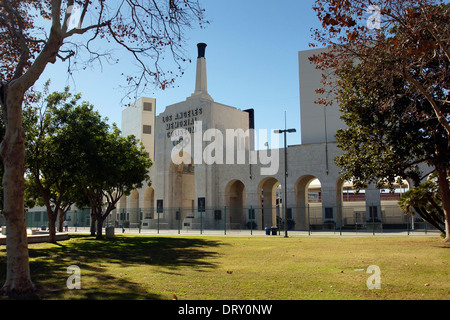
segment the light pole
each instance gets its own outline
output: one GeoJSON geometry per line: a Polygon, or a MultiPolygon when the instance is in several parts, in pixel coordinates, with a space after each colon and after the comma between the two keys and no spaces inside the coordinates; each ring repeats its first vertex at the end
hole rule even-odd
{"type": "Polygon", "coordinates": [[[287,137],[286,133],[295,133],[297,129],[286,129],[282,130],[275,130],[274,133],[278,133],[279,134],[284,133],[284,168],[285,172],[284,179],[284,192],[283,207],[284,225],[285,237],[288,237],[287,224],[287,177],[288,173],[287,166],[287,137]]]}

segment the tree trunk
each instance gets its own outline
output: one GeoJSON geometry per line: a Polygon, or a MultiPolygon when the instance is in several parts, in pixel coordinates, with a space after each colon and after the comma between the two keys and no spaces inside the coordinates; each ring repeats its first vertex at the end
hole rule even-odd
{"type": "Polygon", "coordinates": [[[57,216],[55,213],[51,212],[52,213],[48,214],[49,222],[49,242],[52,243],[56,243],[56,220],[57,216]]]}
{"type": "Polygon", "coordinates": [[[90,230],[91,234],[89,235],[94,236],[96,235],[96,217],[94,213],[93,214],[93,210],[91,207],[91,219],[90,230]]]}
{"type": "Polygon", "coordinates": [[[120,198],[119,196],[115,202],[111,203],[109,203],[106,209],[104,214],[102,214],[102,212],[101,207],[98,208],[97,215],[96,220],[97,218],[97,239],[101,239],[103,238],[102,231],[104,222],[107,218],[110,213],[115,209],[115,204],[120,198]]]}
{"type": "Polygon", "coordinates": [[[438,183],[442,198],[442,206],[444,211],[445,219],[445,228],[446,232],[445,241],[450,243],[450,187],[447,174],[447,168],[443,167],[436,167],[438,176],[438,183]]]}
{"type": "Polygon", "coordinates": [[[24,207],[25,136],[23,126],[22,105],[25,93],[36,81],[43,72],[48,62],[56,60],[56,56],[63,42],[62,36],[58,29],[52,27],[48,40],[43,50],[37,57],[30,68],[23,75],[21,70],[17,70],[18,77],[0,86],[0,101],[2,108],[2,114],[5,124],[5,133],[0,148],[0,154],[4,167],[4,173],[2,182],[3,188],[3,213],[6,219],[7,233],[7,267],[6,280],[2,290],[5,294],[25,294],[35,290],[30,274],[28,248],[24,207]]]}
{"type": "Polygon", "coordinates": [[[29,293],[35,290],[34,286],[31,280],[29,265],[28,247],[26,229],[24,214],[8,214],[6,220],[7,236],[6,240],[7,260],[7,269],[6,280],[1,291],[7,295],[17,295],[29,293]]]}
{"type": "Polygon", "coordinates": [[[102,239],[103,237],[102,232],[104,219],[102,218],[97,217],[97,232],[96,239],[102,239]]]}
{"type": "Polygon", "coordinates": [[[442,227],[439,223],[440,220],[438,220],[432,217],[428,211],[422,207],[414,206],[414,209],[419,215],[423,220],[430,224],[438,230],[442,232],[442,233],[446,233],[445,228],[446,227],[442,228],[442,227]]]}
{"type": "Polygon", "coordinates": [[[58,219],[58,230],[59,232],[63,232],[64,231],[64,227],[63,227],[65,212],[63,210],[59,210],[58,219]]]}
{"type": "Polygon", "coordinates": [[[5,134],[0,149],[0,153],[4,167],[4,173],[2,182],[4,190],[4,195],[3,213],[6,219],[7,235],[6,245],[7,255],[7,267],[6,280],[2,290],[6,294],[22,294],[34,291],[34,286],[31,280],[29,265],[29,261],[27,237],[24,207],[24,191],[25,135],[22,122],[22,104],[23,94],[18,90],[10,90],[8,84],[5,91],[7,95],[2,97],[3,114],[5,122],[5,134]]]}

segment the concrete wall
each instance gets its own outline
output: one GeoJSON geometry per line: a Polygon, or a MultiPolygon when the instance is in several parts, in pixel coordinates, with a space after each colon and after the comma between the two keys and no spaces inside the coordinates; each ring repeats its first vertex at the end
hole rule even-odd
{"type": "Polygon", "coordinates": [[[340,118],[340,112],[337,104],[335,103],[331,106],[324,107],[323,105],[314,103],[320,98],[324,98],[325,95],[316,94],[315,90],[323,87],[321,82],[322,78],[322,71],[317,69],[313,63],[309,61],[309,57],[326,51],[326,49],[314,49],[312,50],[300,51],[298,55],[299,65],[300,104],[301,136],[302,144],[326,142],[331,142],[336,141],[334,135],[338,129],[346,127],[340,118]]]}
{"type": "Polygon", "coordinates": [[[154,143],[155,121],[156,99],[146,97],[142,97],[122,111],[122,121],[121,130],[123,136],[134,135],[142,142],[151,159],[154,160],[154,152],[155,148],[154,143]],[[144,126],[150,127],[150,133],[144,133],[144,126]],[[152,108],[150,110],[144,110],[144,103],[152,108]]]}

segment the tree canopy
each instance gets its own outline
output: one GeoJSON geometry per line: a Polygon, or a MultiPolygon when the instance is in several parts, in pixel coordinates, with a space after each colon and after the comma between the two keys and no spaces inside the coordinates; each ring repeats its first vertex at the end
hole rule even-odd
{"type": "Polygon", "coordinates": [[[442,206],[442,197],[436,179],[436,174],[432,174],[429,178],[415,187],[410,189],[401,196],[399,200],[399,206],[407,213],[413,216],[417,213],[423,220],[428,222],[444,234],[447,233],[443,227],[445,224],[445,215],[442,206]]]}
{"type": "Polygon", "coordinates": [[[31,200],[35,199],[35,204],[45,206],[49,221],[49,242],[56,242],[56,221],[59,214],[61,227],[63,214],[80,198],[76,189],[77,185],[73,179],[75,172],[71,171],[71,158],[61,150],[68,137],[61,138],[61,128],[65,124],[59,120],[60,107],[67,105],[75,106],[81,95],[72,96],[67,88],[62,92],[48,93],[48,81],[42,93],[37,93],[36,98],[38,106],[25,109],[24,114],[24,124],[26,135],[26,173],[27,179],[25,197],[29,206],[33,204],[31,200]]]}
{"type": "MultiPolygon", "coordinates": [[[[329,85],[332,91],[338,90],[334,78],[334,71],[346,66],[348,62],[360,61],[360,77],[364,79],[367,87],[376,90],[377,79],[382,77],[391,82],[400,77],[408,83],[406,94],[411,97],[428,100],[433,110],[433,115],[449,134],[450,130],[449,106],[450,102],[449,88],[450,67],[449,27],[450,5],[440,0],[397,0],[393,1],[383,0],[376,1],[354,0],[339,1],[329,0],[321,1],[317,0],[314,8],[324,28],[313,30],[313,35],[316,41],[312,46],[322,45],[330,47],[330,51],[315,56],[311,59],[324,73],[324,84],[329,85]],[[377,8],[380,20],[379,28],[371,29],[368,21],[372,12],[369,8],[377,8]],[[432,72],[439,68],[439,73],[432,72]]],[[[384,103],[389,104],[395,92],[389,92],[389,87],[385,87],[387,95],[384,103]]],[[[325,97],[318,102],[326,104],[333,103],[325,97]]],[[[317,92],[324,93],[322,88],[317,92]]]]}
{"type": "MultiPolygon", "coordinates": [[[[75,176],[76,184],[81,187],[89,202],[91,209],[91,222],[96,224],[97,238],[101,238],[103,222],[112,211],[121,197],[129,195],[132,190],[142,187],[144,183],[150,183],[148,171],[152,164],[151,160],[147,157],[147,153],[141,142],[132,135],[123,137],[115,124],[111,126],[98,119],[99,114],[93,111],[91,106],[82,106],[71,111],[65,120],[66,125],[62,130],[62,137],[68,136],[70,143],[65,144],[65,148],[60,151],[68,155],[72,160],[72,168],[76,172],[75,176]]],[[[90,230],[94,234],[94,227],[90,230]]]]}
{"type": "Polygon", "coordinates": [[[149,183],[148,171],[152,163],[140,141],[134,136],[123,137],[115,124],[110,126],[88,102],[80,102],[81,94],[72,95],[67,86],[64,92],[56,92],[39,95],[38,101],[43,103],[39,107],[26,110],[26,122],[27,170],[29,181],[27,188],[27,196],[38,196],[38,203],[46,206],[49,219],[50,241],[55,243],[55,222],[59,213],[64,214],[72,204],[91,207],[92,221],[97,223],[97,234],[100,239],[103,222],[121,197],[142,186],[144,182],[149,183]]]}
{"type": "Polygon", "coordinates": [[[314,30],[313,34],[318,44],[328,46],[329,50],[310,58],[323,72],[323,87],[316,90],[323,95],[317,102],[326,105],[338,101],[343,118],[348,127],[337,132],[336,138],[344,154],[336,159],[345,179],[354,181],[357,187],[363,187],[366,183],[374,182],[381,186],[385,184],[392,186],[397,178],[408,178],[417,187],[430,172],[436,172],[445,220],[446,240],[450,242],[450,190],[449,186],[450,146],[450,5],[438,0],[423,0],[367,1],[351,0],[341,1],[327,0],[321,1],[317,0],[314,6],[323,28],[314,30]],[[375,28],[370,18],[374,11],[379,21],[375,28]],[[419,165],[428,165],[427,171],[419,170],[419,165]]]}

